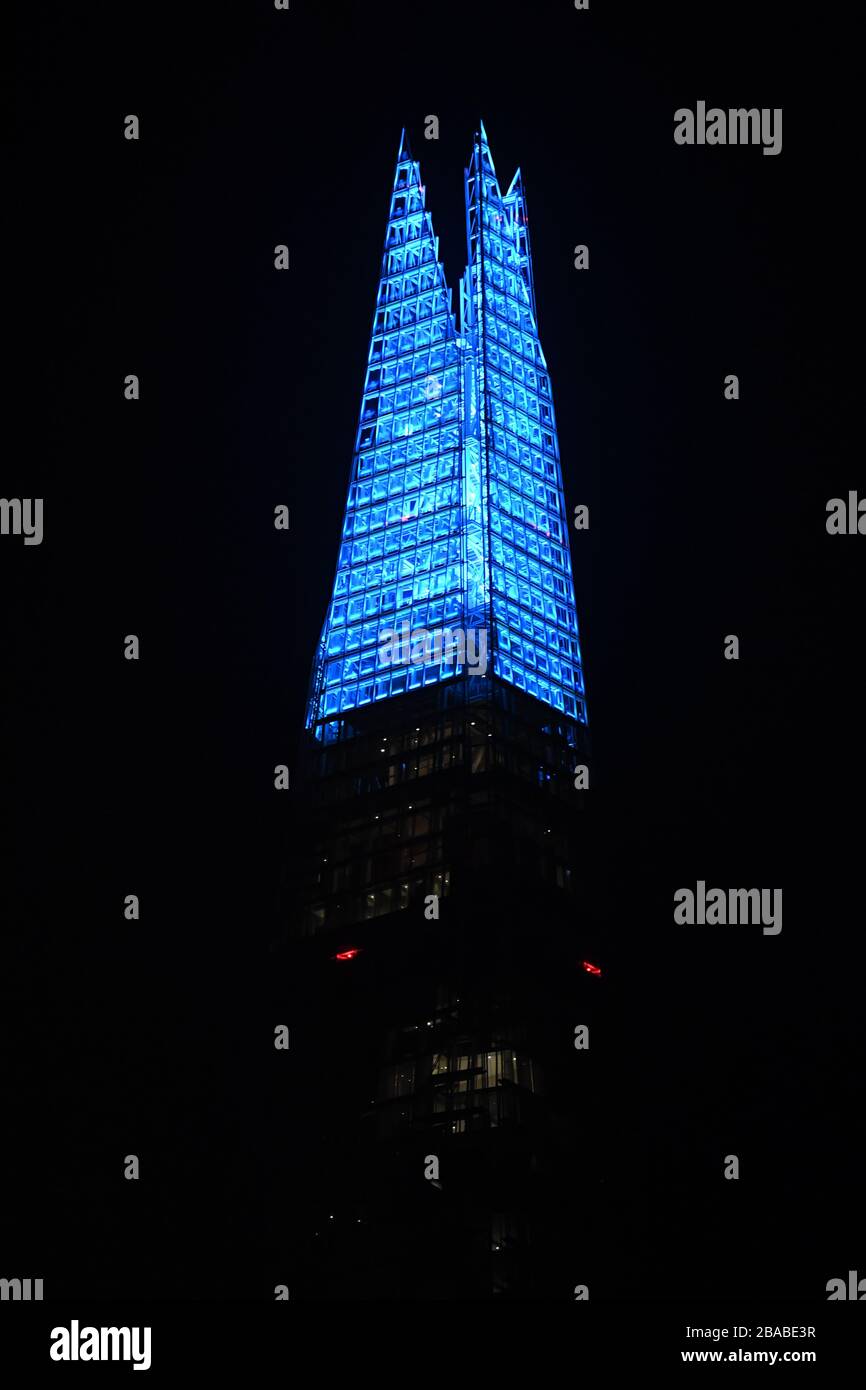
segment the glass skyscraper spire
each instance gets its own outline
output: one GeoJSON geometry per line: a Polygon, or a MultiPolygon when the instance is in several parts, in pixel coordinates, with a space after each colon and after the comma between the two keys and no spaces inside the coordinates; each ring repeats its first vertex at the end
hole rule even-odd
{"type": "Polygon", "coordinates": [[[465,177],[468,262],[460,290],[460,324],[456,323],[421,178],[404,133],[398,155],[336,577],[313,670],[306,725],[325,743],[337,736],[343,715],[394,696],[459,677],[497,677],[581,724],[587,721],[561,469],[550,380],[538,335],[526,204],[519,170],[503,196],[482,124],[465,177]]]}

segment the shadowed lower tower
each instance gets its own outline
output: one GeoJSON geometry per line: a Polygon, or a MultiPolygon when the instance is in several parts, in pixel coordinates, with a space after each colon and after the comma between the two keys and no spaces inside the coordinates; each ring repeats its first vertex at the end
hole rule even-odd
{"type": "MultiPolygon", "coordinates": [[[[574,1092],[574,1025],[591,1023],[602,989],[585,890],[588,860],[579,769],[588,765],[587,719],[566,513],[550,379],[538,334],[525,195],[519,171],[503,196],[482,125],[465,176],[468,263],[460,287],[460,324],[455,321],[417,163],[402,138],[397,162],[336,576],[311,677],[304,748],[304,868],[292,951],[293,1009],[317,1041],[309,1075],[327,1075],[327,1098],[309,1081],[309,1122],[322,1137],[310,1151],[311,1227],[299,1244],[300,1282],[321,1296],[462,1297],[566,1295],[573,1257],[570,1232],[578,1222],[587,1251],[592,1233],[574,1187],[574,1157],[582,1142],[574,1092]]],[[[582,1068],[580,1105],[592,1103],[588,1068],[582,1068]]]]}

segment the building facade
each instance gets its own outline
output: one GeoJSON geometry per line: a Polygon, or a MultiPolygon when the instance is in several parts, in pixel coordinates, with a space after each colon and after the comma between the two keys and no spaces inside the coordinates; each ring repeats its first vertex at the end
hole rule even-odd
{"type": "Polygon", "coordinates": [[[291,975],[297,986],[296,1005],[317,1038],[313,1068],[330,1078],[325,1099],[306,1072],[311,1122],[321,1137],[310,1149],[311,1231],[299,1244],[299,1280],[321,1297],[571,1297],[594,1242],[593,1163],[585,1117],[594,1109],[591,1034],[604,989],[603,948],[586,888],[590,858],[587,710],[552,388],[538,332],[525,194],[519,171],[503,196],[482,125],[464,178],[468,255],[456,322],[417,165],[403,136],[399,150],[337,572],[310,683],[302,771],[303,879],[292,918],[291,975]]]}

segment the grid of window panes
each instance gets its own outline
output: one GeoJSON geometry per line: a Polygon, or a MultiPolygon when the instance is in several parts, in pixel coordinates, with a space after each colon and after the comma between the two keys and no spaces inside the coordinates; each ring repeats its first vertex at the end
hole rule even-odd
{"type": "Polygon", "coordinates": [[[493,628],[489,641],[493,673],[573,719],[587,721],[564,498],[550,382],[540,345],[532,303],[530,257],[522,186],[517,175],[506,197],[502,198],[482,126],[467,183],[470,268],[463,339],[458,338],[418,168],[403,142],[398,159],[336,580],[316,660],[307,720],[325,739],[344,712],[459,675],[464,671],[460,642],[447,640],[451,629],[476,626],[490,606],[493,628]],[[485,424],[479,438],[473,407],[480,387],[485,424]],[[424,633],[435,640],[424,650],[424,633]]]}
{"type": "Polygon", "coordinates": [[[307,724],[461,673],[457,647],[445,641],[426,664],[409,662],[411,647],[387,651],[387,633],[437,632],[460,624],[464,583],[461,564],[461,490],[460,355],[450,301],[417,166],[403,148],[397,165],[351,482],[333,596],[325,626],[319,686],[311,702],[307,724]]]}
{"type": "Polygon", "coordinates": [[[532,1060],[508,1048],[491,1051],[457,1053],[437,1052],[417,1060],[408,1058],[382,1069],[380,1076],[380,1099],[387,1100],[412,1095],[431,1076],[435,1088],[453,1104],[466,1104],[455,1098],[495,1088],[503,1083],[520,1086],[531,1091],[535,1089],[532,1060]]]}
{"type": "Polygon", "coordinates": [[[409,1128],[414,1123],[437,1128],[450,1135],[519,1123],[524,1115],[525,1093],[537,1091],[537,1069],[531,1059],[515,1052],[510,1048],[455,1054],[440,1052],[416,1058],[407,1057],[382,1069],[379,1084],[380,1124],[380,1129],[385,1132],[409,1128]],[[387,1102],[398,1102],[392,1109],[387,1102]]]}
{"type": "Polygon", "coordinates": [[[486,392],[491,542],[491,586],[495,633],[494,672],[574,719],[587,720],[562,480],[550,382],[533,315],[523,195],[518,177],[503,200],[482,132],[468,186],[471,220],[481,228],[472,249],[484,278],[480,291],[477,262],[472,273],[486,392]]]}

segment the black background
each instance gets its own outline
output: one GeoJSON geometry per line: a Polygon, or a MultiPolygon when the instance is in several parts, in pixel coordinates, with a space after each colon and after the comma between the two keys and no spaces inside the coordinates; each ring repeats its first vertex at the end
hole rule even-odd
{"type": "Polygon", "coordinates": [[[294,0],[287,15],[262,1],[223,6],[23,5],[12,63],[6,269],[16,312],[7,328],[5,496],[45,498],[44,544],[2,538],[4,1041],[6,1120],[2,1276],[45,1276],[47,1294],[269,1297],[282,1252],[270,1218],[276,1191],[298,1229],[309,1220],[291,1152],[274,1152],[273,1019],[263,983],[292,882],[292,796],[273,791],[273,765],[296,761],[309,669],[333,577],[396,151],[407,125],[454,297],[465,260],[462,172],[481,116],[503,186],[520,163],[527,188],[541,334],[553,382],[568,506],[589,504],[591,530],[571,537],[594,750],[592,795],[602,853],[590,868],[607,908],[611,966],[643,982],[642,1108],[634,1162],[649,1147],[662,1155],[634,1296],[675,1296],[650,1282],[659,1238],[682,1249],[683,1287],[722,1261],[732,1284],[821,1298],[827,1279],[866,1265],[861,1219],[862,782],[862,538],[826,535],[826,500],[866,486],[858,437],[851,432],[857,161],[852,42],[838,8],[760,4],[638,6],[480,3],[321,5],[294,0]],[[675,927],[671,894],[701,878],[713,885],[783,887],[783,934],[675,927]],[[697,103],[784,108],[783,149],[676,147],[672,113],[697,103]],[[760,1224],[748,1260],[700,1222],[701,1194],[735,1151],[760,1224]],[[141,922],[123,921],[123,896],[141,895],[141,922]],[[127,1153],[140,1155],[142,1182],[123,1181],[127,1153]],[[273,270],[275,244],[290,245],[291,271],[273,270]],[[125,634],[140,635],[141,661],[123,660],[125,634]],[[271,524],[278,502],[292,508],[288,535],[271,524]],[[140,375],[142,400],[123,400],[123,378],[140,375]],[[577,242],[590,246],[590,272],[572,269],[577,242]],[[740,661],[722,659],[726,634],[740,636],[740,661]],[[126,114],[140,116],[141,140],[122,138],[126,114]],[[740,402],[722,398],[729,372],[740,376],[740,402]],[[426,114],[440,117],[439,142],[423,139],[426,114]]]}

